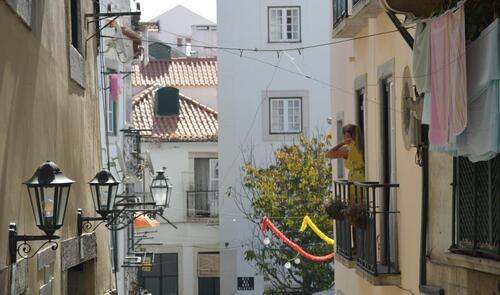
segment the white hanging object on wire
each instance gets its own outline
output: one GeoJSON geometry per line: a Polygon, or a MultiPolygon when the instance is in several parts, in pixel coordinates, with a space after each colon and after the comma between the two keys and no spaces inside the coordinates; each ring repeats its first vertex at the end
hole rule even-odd
{"type": "Polygon", "coordinates": [[[263,241],[264,245],[266,245],[266,246],[270,244],[270,240],[267,236],[266,239],[265,237],[263,241]]]}
{"type": "Polygon", "coordinates": [[[284,266],[286,269],[290,269],[292,265],[291,264],[290,262],[286,262],[284,266]]]}

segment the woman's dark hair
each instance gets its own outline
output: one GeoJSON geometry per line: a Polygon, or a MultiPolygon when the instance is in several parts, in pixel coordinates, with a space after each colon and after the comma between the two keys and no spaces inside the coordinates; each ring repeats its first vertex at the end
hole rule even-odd
{"type": "Polygon", "coordinates": [[[354,141],[359,151],[363,157],[364,159],[364,144],[363,135],[361,130],[357,125],[351,124],[347,124],[349,125],[345,125],[342,129],[342,134],[348,133],[352,136],[351,137],[354,141]]]}

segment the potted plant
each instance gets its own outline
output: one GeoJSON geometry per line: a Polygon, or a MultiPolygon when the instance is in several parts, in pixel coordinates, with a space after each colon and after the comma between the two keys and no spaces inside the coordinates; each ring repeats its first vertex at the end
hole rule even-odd
{"type": "Polygon", "coordinates": [[[350,206],[349,206],[342,210],[343,213],[348,222],[353,226],[357,228],[363,229],[366,228],[367,222],[367,217],[368,213],[365,207],[364,207],[359,204],[354,204],[350,206]]]}
{"type": "Polygon", "coordinates": [[[330,199],[326,205],[326,210],[325,210],[329,217],[336,220],[343,220],[345,217],[342,211],[347,207],[345,203],[342,201],[338,199],[330,199]]]}

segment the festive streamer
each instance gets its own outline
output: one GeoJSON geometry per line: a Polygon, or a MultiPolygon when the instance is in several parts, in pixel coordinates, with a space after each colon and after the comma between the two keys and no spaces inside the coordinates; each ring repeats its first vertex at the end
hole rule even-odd
{"type": "Polygon", "coordinates": [[[308,225],[313,231],[317,235],[324,241],[329,245],[334,245],[334,239],[331,238],[324,234],[314,223],[310,218],[310,217],[306,215],[303,220],[302,224],[299,230],[301,232],[305,231],[307,229],[308,225]]]}
{"type": "Polygon", "coordinates": [[[272,223],[268,217],[263,217],[261,227],[261,231],[264,233],[269,229],[281,240],[286,244],[299,253],[300,255],[309,260],[317,262],[323,262],[332,260],[335,256],[335,252],[330,254],[322,256],[316,256],[308,253],[299,246],[286,237],[280,230],[276,228],[274,224],[272,223]]]}

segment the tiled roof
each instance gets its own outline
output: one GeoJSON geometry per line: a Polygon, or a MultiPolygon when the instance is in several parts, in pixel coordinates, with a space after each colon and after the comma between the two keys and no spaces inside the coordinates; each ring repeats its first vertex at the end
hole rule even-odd
{"type": "Polygon", "coordinates": [[[159,22],[139,22],[139,26],[143,26],[147,31],[154,32],[159,32],[160,28],[159,26],[159,22]]]}
{"type": "Polygon", "coordinates": [[[201,58],[188,57],[176,58],[168,60],[150,60],[146,66],[139,65],[135,65],[131,68],[133,72],[132,79],[133,86],[150,86],[157,83],[163,86],[170,86],[174,87],[185,86],[216,86],[218,82],[217,77],[217,62],[215,57],[205,57],[201,58]]]}
{"type": "Polygon", "coordinates": [[[133,121],[135,129],[153,129],[142,134],[148,136],[153,140],[185,142],[202,141],[217,141],[218,127],[218,112],[180,93],[180,116],[169,116],[165,117],[155,116],[154,109],[154,99],[156,91],[163,86],[157,84],[145,89],[133,97],[133,121]]]}

